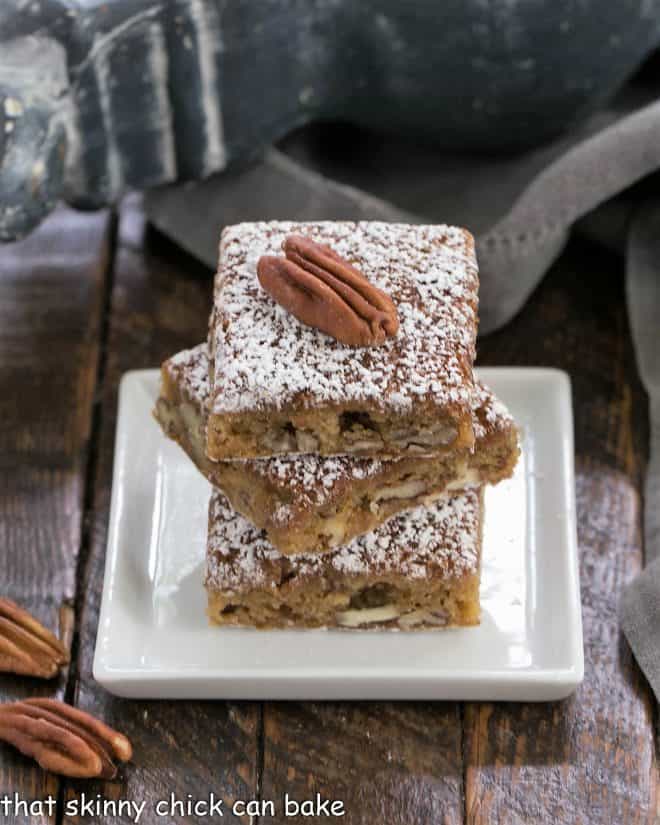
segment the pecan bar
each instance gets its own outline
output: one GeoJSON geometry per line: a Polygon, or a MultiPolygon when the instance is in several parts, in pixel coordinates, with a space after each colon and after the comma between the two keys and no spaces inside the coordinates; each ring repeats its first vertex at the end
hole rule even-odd
{"type": "Polygon", "coordinates": [[[233,510],[221,492],[215,489],[210,502],[206,576],[209,618],[219,625],[242,625],[260,628],[307,627],[434,629],[455,625],[473,625],[479,623],[479,594],[482,510],[481,491],[476,489],[391,518],[372,532],[326,554],[308,554],[292,557],[281,555],[269,542],[266,535],[233,510]]]}
{"type": "Polygon", "coordinates": [[[431,457],[411,457],[385,460],[355,457],[285,456],[264,459],[212,462],[205,455],[206,412],[210,393],[206,344],[178,354],[163,364],[161,394],[154,412],[165,433],[180,444],[211,483],[221,488],[234,508],[267,533],[269,541],[283,554],[326,551],[372,529],[396,513],[432,501],[447,491],[498,481],[511,474],[518,455],[517,431],[512,418],[502,403],[483,385],[476,384],[473,399],[473,427],[477,437],[474,453],[463,450],[431,457]]]}
{"type": "Polygon", "coordinates": [[[477,322],[478,273],[472,235],[456,227],[359,222],[322,222],[318,223],[262,222],[228,226],[222,233],[210,333],[210,354],[215,364],[207,434],[207,454],[214,460],[299,453],[374,455],[387,456],[434,454],[473,446],[474,438],[471,421],[472,376],[477,322]],[[283,242],[293,234],[323,244],[356,268],[394,303],[398,317],[398,331],[378,346],[356,347],[343,344],[316,328],[301,323],[262,288],[257,277],[257,262],[264,256],[280,255],[283,242]]]}

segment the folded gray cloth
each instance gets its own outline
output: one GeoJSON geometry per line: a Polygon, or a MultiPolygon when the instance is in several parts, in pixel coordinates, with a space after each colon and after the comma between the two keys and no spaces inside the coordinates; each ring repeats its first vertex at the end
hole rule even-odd
{"type": "Polygon", "coordinates": [[[573,133],[541,148],[510,157],[459,156],[442,153],[403,140],[373,137],[370,157],[346,151],[340,160],[328,161],[313,151],[304,135],[287,142],[286,153],[271,148],[259,162],[244,170],[231,170],[203,181],[159,188],[146,194],[146,211],[155,225],[213,268],[216,264],[219,227],[236,221],[264,219],[375,219],[420,222],[448,222],[468,226],[475,233],[481,270],[480,331],[486,334],[507,322],[521,307],[563,247],[574,222],[660,166],[660,102],[655,102],[655,92],[632,86],[605,111],[596,114],[573,133]]]}
{"type": "MultiPolygon", "coordinates": [[[[595,221],[592,210],[660,167],[660,102],[655,101],[657,91],[632,86],[607,109],[593,117],[578,130],[546,147],[508,158],[450,156],[405,141],[373,137],[366,152],[346,152],[339,160],[334,152],[320,157],[305,138],[294,138],[286,143],[286,153],[273,149],[249,169],[228,172],[200,182],[154,190],[146,196],[146,210],[153,223],[211,266],[216,264],[219,227],[225,224],[256,219],[373,219],[420,222],[450,222],[469,226],[475,232],[481,273],[480,330],[487,333],[507,322],[521,307],[562,248],[574,223],[587,214],[586,231],[599,233],[605,225],[608,240],[625,236],[631,210],[623,200],[607,205],[595,221]]],[[[627,247],[627,290],[632,326],[641,375],[650,396],[651,426],[651,452],[645,500],[646,569],[624,594],[622,625],[638,662],[660,701],[660,335],[660,209],[647,205],[635,216],[627,247]]]]}
{"type": "Polygon", "coordinates": [[[646,568],[628,588],[622,601],[622,626],[636,658],[654,691],[656,698],[660,702],[660,335],[660,203],[654,205],[646,204],[639,207],[632,221],[629,235],[626,265],[626,292],[633,338],[641,377],[649,396],[650,451],[645,490],[645,523],[644,528],[646,568]]]}
{"type": "Polygon", "coordinates": [[[660,702],[660,558],[647,565],[645,569],[628,588],[623,598],[622,611],[622,624],[624,632],[637,661],[653,690],[657,701],[660,702]]]}

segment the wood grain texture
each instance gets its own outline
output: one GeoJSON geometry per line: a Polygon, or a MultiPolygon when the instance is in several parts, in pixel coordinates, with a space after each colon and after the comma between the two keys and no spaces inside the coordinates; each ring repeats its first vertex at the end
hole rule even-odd
{"type": "MultiPolygon", "coordinates": [[[[463,822],[462,753],[460,706],[455,703],[374,703],[267,703],[264,708],[264,746],[263,798],[281,802],[285,792],[298,801],[312,799],[317,792],[327,799],[343,800],[346,815],[340,820],[348,825],[431,823],[450,825],[463,822]]],[[[277,815],[267,822],[282,823],[293,821],[284,817],[280,803],[277,815]]]]}
{"type": "Polygon", "coordinates": [[[539,364],[564,368],[571,374],[574,398],[578,523],[585,650],[585,681],[574,697],[557,704],[468,704],[465,715],[466,765],[466,821],[470,823],[613,823],[655,823],[657,779],[653,733],[653,710],[648,689],[618,628],[618,606],[622,589],[641,567],[640,490],[647,439],[646,400],[637,377],[626,320],[620,261],[585,243],[575,242],[519,317],[502,332],[481,342],[480,363],[539,364]]]}
{"type": "MultiPolygon", "coordinates": [[[[127,199],[121,213],[110,314],[97,447],[88,554],[79,584],[82,604],[80,646],[76,684],[77,704],[122,730],[134,744],[134,758],[118,783],[68,783],[67,798],[82,791],[148,803],[140,823],[186,822],[209,821],[194,817],[157,818],[153,805],[173,793],[184,801],[189,793],[195,799],[206,799],[212,792],[230,802],[235,798],[251,798],[256,792],[258,705],[216,702],[145,702],[120,700],[104,692],[93,680],[91,672],[102,585],[111,482],[118,381],[126,370],[158,366],[162,360],[181,349],[198,343],[206,337],[212,280],[208,272],[163,239],[146,232],[139,198],[127,199]]],[[[130,822],[129,818],[100,817],[76,819],[65,816],[64,822],[130,822]]],[[[225,813],[223,822],[239,821],[225,813]]],[[[200,581],[200,600],[205,598],[200,581]]]]}
{"type": "MultiPolygon", "coordinates": [[[[0,556],[2,567],[1,593],[15,599],[70,643],[74,623],[73,604],[78,556],[81,544],[84,489],[97,362],[102,299],[110,243],[109,214],[84,215],[59,209],[27,240],[0,248],[0,486],[0,556]]],[[[19,793],[24,800],[42,799],[58,791],[59,781],[7,746],[0,746],[0,795],[19,793]]],[[[36,694],[63,697],[66,676],[47,682],[0,675],[0,700],[5,701],[36,694]]],[[[3,816],[3,822],[46,822],[48,817],[3,816]]]]}
{"type": "MultiPolygon", "coordinates": [[[[480,342],[480,364],[556,365],[572,375],[576,422],[577,486],[586,667],[585,683],[573,698],[554,704],[364,703],[265,703],[141,702],[115,699],[100,689],[90,677],[104,565],[118,381],[124,370],[156,366],[164,357],[205,337],[211,290],[209,274],[145,227],[138,198],[123,204],[111,294],[106,288],[109,216],[82,216],[60,211],[29,241],[0,250],[0,374],[4,390],[0,395],[0,531],[5,589],[52,627],[58,611],[69,634],[74,633],[74,659],[68,679],[37,688],[47,694],[64,695],[130,735],[135,747],[134,760],[114,783],[58,782],[12,751],[0,747],[0,796],[17,791],[27,798],[96,794],[148,803],[141,823],[184,822],[184,818],[157,819],[152,804],[172,793],[204,799],[211,791],[225,799],[260,797],[278,802],[278,815],[259,819],[259,824],[320,820],[284,819],[280,803],[286,791],[298,801],[320,795],[345,802],[347,825],[452,823],[645,823],[659,820],[658,774],[649,691],[620,635],[617,614],[620,592],[641,566],[640,495],[647,441],[646,403],[637,378],[625,315],[618,261],[586,244],[575,241],[521,314],[507,329],[480,342]],[[110,296],[108,322],[103,322],[104,297],[110,296]]],[[[34,693],[33,683],[7,677],[0,680],[0,699],[34,693]]],[[[129,822],[111,817],[60,817],[57,822],[129,822]]],[[[48,818],[9,818],[8,822],[49,822],[48,818]]]]}

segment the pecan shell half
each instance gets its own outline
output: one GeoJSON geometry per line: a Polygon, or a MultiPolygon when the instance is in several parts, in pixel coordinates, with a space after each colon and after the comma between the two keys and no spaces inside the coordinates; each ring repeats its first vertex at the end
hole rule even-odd
{"type": "Polygon", "coordinates": [[[303,323],[321,330],[344,344],[357,347],[375,346],[383,343],[387,337],[396,335],[399,325],[397,310],[390,297],[376,287],[357,269],[327,246],[302,236],[293,235],[286,238],[282,246],[286,257],[262,256],[257,264],[257,275],[262,286],[275,300],[303,323]]]}
{"type": "Polygon", "coordinates": [[[128,761],[132,756],[132,745],[126,737],[85,712],[54,699],[46,698],[36,698],[0,705],[0,740],[12,745],[25,755],[34,758],[41,767],[51,772],[71,777],[113,779],[117,773],[116,761],[128,761]]]}
{"type": "Polygon", "coordinates": [[[53,634],[25,610],[7,598],[0,598],[0,671],[43,678],[53,678],[62,666],[69,662],[69,652],[63,643],[53,634]]]}

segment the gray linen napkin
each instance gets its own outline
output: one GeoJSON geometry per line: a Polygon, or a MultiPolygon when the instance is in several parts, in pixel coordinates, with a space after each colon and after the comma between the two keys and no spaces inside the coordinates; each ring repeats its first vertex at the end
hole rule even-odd
{"type": "Polygon", "coordinates": [[[646,568],[628,588],[622,601],[622,626],[636,658],[654,691],[656,698],[660,702],[660,204],[640,206],[633,218],[629,234],[626,264],[626,291],[633,338],[641,378],[649,395],[650,451],[645,490],[645,521],[644,528],[646,568]]]}
{"type": "Polygon", "coordinates": [[[560,140],[520,155],[501,157],[448,155],[409,141],[374,136],[365,152],[345,152],[341,161],[319,158],[303,135],[288,141],[285,152],[272,148],[250,168],[221,173],[203,181],[159,188],[147,193],[145,204],[150,220],[193,254],[215,268],[219,227],[242,220],[275,219],[371,219],[454,223],[470,227],[476,237],[481,274],[480,331],[486,334],[507,322],[522,306],[562,248],[575,221],[660,166],[660,104],[646,88],[631,87],[609,107],[560,140]]]}
{"type": "MultiPolygon", "coordinates": [[[[461,157],[439,153],[407,141],[371,136],[367,150],[319,155],[304,137],[289,139],[284,152],[273,148],[251,168],[223,173],[205,181],[158,189],[148,193],[144,204],[152,222],[209,265],[215,268],[219,229],[224,224],[256,219],[367,219],[444,222],[466,225],[475,231],[481,274],[480,331],[484,334],[505,324],[521,307],[563,247],[573,223],[660,167],[660,102],[656,102],[657,90],[630,86],[606,111],[600,112],[574,132],[548,146],[513,157],[461,157]]],[[[627,291],[636,350],[642,377],[650,396],[651,454],[645,501],[645,532],[647,568],[626,592],[622,607],[622,625],[638,662],[660,701],[660,334],[660,209],[644,208],[634,221],[627,248],[627,291]]],[[[629,210],[619,201],[605,210],[618,237],[625,233],[629,210]]],[[[588,232],[604,223],[586,220],[588,232]]]]}

